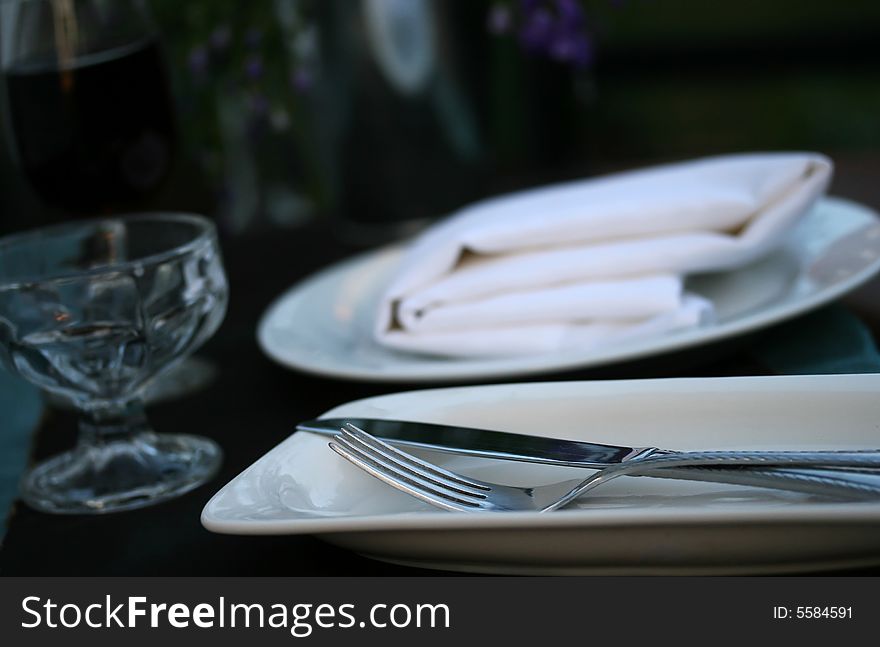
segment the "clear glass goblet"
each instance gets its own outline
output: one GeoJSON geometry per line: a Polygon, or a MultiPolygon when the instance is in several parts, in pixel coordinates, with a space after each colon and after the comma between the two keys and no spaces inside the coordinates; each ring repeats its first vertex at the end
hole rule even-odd
{"type": "Polygon", "coordinates": [[[28,504],[42,511],[60,513],[101,513],[141,507],[185,493],[209,479],[220,465],[221,451],[214,441],[191,435],[156,434],[147,423],[140,400],[143,389],[201,345],[218,329],[226,310],[228,291],[214,225],[203,217],[184,214],[146,214],[77,222],[0,238],[0,360],[14,372],[46,390],[73,401],[80,411],[78,446],[34,467],[24,478],[21,495],[28,504]]]}

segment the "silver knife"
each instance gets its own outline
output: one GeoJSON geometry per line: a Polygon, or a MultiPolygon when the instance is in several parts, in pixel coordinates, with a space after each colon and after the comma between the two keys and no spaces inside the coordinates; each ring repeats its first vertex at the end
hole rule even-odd
{"type": "Polygon", "coordinates": [[[649,447],[627,447],[558,439],[490,430],[408,421],[347,417],[343,418],[325,418],[299,423],[297,429],[331,436],[336,435],[344,424],[350,423],[376,437],[403,445],[462,455],[537,463],[578,467],[601,468],[631,460],[658,451],[649,447]]]}
{"type": "MultiPolygon", "coordinates": [[[[573,467],[598,469],[642,458],[681,455],[677,452],[648,447],[628,447],[456,426],[410,421],[347,417],[343,418],[323,418],[299,423],[296,429],[334,437],[345,423],[350,423],[372,435],[395,444],[460,455],[573,467]]],[[[856,466],[844,472],[834,471],[833,483],[826,466],[811,469],[804,465],[787,467],[783,465],[723,466],[660,467],[642,472],[643,476],[713,482],[791,490],[815,495],[819,482],[821,492],[832,494],[835,487],[842,496],[868,489],[876,496],[878,487],[874,479],[880,464],[880,451],[834,452],[818,452],[818,454],[838,456],[842,462],[851,459],[856,466]]],[[[717,452],[716,455],[733,454],[738,452],[717,452]]]]}
{"type": "Polygon", "coordinates": [[[689,458],[695,465],[704,458],[706,464],[715,463],[732,467],[748,464],[761,467],[778,466],[843,467],[861,469],[880,470],[880,450],[776,451],[718,451],[680,452],[649,447],[627,447],[455,426],[408,421],[348,417],[318,419],[298,424],[297,429],[334,436],[344,424],[350,423],[376,437],[404,445],[464,455],[574,467],[602,468],[634,460],[650,458],[689,458]]]}

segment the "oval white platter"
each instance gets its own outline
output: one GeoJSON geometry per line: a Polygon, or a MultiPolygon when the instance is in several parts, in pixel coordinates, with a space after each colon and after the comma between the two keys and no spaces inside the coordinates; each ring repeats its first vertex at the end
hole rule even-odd
{"type": "Polygon", "coordinates": [[[368,381],[405,382],[500,379],[566,370],[581,369],[642,358],[730,338],[775,324],[819,307],[860,286],[880,270],[880,215],[867,207],[838,198],[825,198],[803,219],[783,247],[764,259],[736,271],[693,277],[689,288],[714,301],[718,323],[597,349],[512,358],[459,359],[400,352],[383,347],[374,341],[372,332],[379,296],[399,261],[403,248],[393,247],[371,252],[332,266],[294,286],[269,306],[258,327],[258,342],[267,356],[287,367],[320,375],[368,381]]]}

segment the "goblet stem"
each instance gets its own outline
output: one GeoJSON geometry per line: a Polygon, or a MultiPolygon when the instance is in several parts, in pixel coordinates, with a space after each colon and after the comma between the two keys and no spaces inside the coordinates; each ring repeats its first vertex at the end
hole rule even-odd
{"type": "Polygon", "coordinates": [[[177,496],[194,488],[208,480],[216,472],[221,460],[221,451],[215,443],[203,437],[180,434],[155,434],[149,425],[139,398],[116,402],[86,403],[81,409],[79,442],[74,449],[38,465],[27,475],[22,488],[23,497],[32,506],[43,511],[61,513],[100,513],[138,508],[177,496]]]}
{"type": "Polygon", "coordinates": [[[148,423],[141,401],[137,398],[125,401],[121,401],[98,405],[87,405],[80,410],[79,429],[79,436],[78,440],[81,445],[93,446],[131,438],[136,434],[152,431],[148,423]]]}

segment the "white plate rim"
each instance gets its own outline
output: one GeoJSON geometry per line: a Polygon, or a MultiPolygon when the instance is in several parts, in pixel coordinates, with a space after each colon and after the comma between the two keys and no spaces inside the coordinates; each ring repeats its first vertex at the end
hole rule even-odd
{"type": "Polygon", "coordinates": [[[880,524],[880,503],[853,503],[811,504],[808,509],[782,509],[764,510],[728,508],[714,511],[676,509],[675,512],[639,509],[637,514],[628,510],[603,510],[602,518],[591,518],[588,511],[573,510],[547,515],[531,512],[497,514],[489,513],[474,513],[467,515],[452,515],[440,512],[428,512],[320,519],[237,521],[224,520],[214,516],[208,510],[212,500],[221,494],[222,489],[208,503],[202,513],[201,522],[206,529],[219,534],[250,535],[300,535],[410,531],[482,530],[575,528],[582,529],[605,527],[664,527],[694,523],[702,525],[728,525],[739,522],[786,525],[793,523],[814,523],[824,525],[831,523],[859,523],[880,524]]]}

